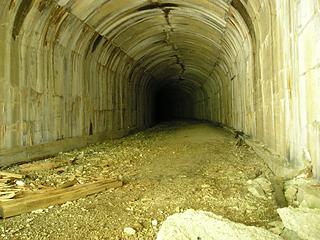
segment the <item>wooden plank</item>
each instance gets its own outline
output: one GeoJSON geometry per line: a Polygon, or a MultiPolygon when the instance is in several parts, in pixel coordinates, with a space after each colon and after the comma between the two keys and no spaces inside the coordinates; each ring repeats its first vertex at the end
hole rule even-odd
{"type": "Polygon", "coordinates": [[[9,178],[20,179],[24,178],[24,175],[18,174],[13,173],[5,172],[0,171],[0,178],[3,177],[9,178]]]}
{"type": "Polygon", "coordinates": [[[101,180],[103,181],[92,182],[94,183],[83,184],[63,189],[57,189],[42,191],[39,193],[35,192],[31,195],[18,199],[13,199],[9,201],[4,202],[0,202],[0,217],[5,218],[25,213],[55,205],[62,204],[68,201],[72,201],[97,193],[104,191],[107,189],[120,187],[124,184],[120,181],[101,180]]]}
{"type": "Polygon", "coordinates": [[[13,191],[1,191],[0,194],[0,200],[13,199],[11,198],[15,197],[16,193],[13,191]]]}

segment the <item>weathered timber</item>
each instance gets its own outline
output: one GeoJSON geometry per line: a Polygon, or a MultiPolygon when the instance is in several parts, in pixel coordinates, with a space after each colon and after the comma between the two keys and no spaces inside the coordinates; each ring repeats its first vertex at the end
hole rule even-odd
{"type": "Polygon", "coordinates": [[[0,178],[9,178],[20,179],[24,178],[24,175],[18,174],[13,173],[5,172],[0,171],[0,178]]]}
{"type": "Polygon", "coordinates": [[[101,181],[79,185],[63,189],[56,189],[43,191],[39,192],[40,193],[35,192],[31,195],[19,199],[15,199],[8,201],[4,202],[0,202],[0,217],[5,218],[14,216],[33,211],[38,209],[45,208],[55,205],[62,204],[68,201],[72,201],[90,195],[101,192],[107,189],[120,187],[124,184],[120,181],[101,180],[101,181]]]}

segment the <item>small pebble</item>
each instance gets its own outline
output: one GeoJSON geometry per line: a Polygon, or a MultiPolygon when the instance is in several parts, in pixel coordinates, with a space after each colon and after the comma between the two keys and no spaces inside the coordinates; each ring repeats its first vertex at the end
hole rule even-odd
{"type": "Polygon", "coordinates": [[[72,202],[68,201],[67,202],[61,205],[61,207],[69,207],[67,206],[72,205],[72,202]]]}
{"type": "Polygon", "coordinates": [[[34,218],[30,218],[26,220],[27,223],[31,222],[35,219],[34,218]]]}
{"type": "Polygon", "coordinates": [[[44,210],[43,209],[40,209],[32,211],[32,213],[39,214],[44,212],[44,210]]]}
{"type": "Polygon", "coordinates": [[[124,233],[128,235],[134,235],[136,232],[136,230],[130,227],[125,227],[124,229],[124,233]]]}
{"type": "Polygon", "coordinates": [[[25,186],[25,183],[23,181],[19,180],[17,180],[16,183],[17,186],[21,187],[25,186]]]}

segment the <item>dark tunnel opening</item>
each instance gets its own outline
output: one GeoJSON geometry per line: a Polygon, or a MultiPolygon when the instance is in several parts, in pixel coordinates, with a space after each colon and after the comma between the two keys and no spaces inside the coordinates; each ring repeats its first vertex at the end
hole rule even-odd
{"type": "Polygon", "coordinates": [[[166,85],[157,90],[156,90],[154,98],[154,116],[155,122],[172,121],[176,120],[189,119],[193,119],[193,109],[194,104],[192,95],[185,90],[181,85],[176,84],[174,85],[166,85]]]}

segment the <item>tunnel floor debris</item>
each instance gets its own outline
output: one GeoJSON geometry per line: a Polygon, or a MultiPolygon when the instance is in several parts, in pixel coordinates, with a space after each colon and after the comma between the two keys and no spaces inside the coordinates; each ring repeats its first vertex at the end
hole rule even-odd
{"type": "Polygon", "coordinates": [[[15,166],[0,170],[24,176],[12,182],[15,195],[22,191],[36,191],[59,186],[72,182],[77,185],[91,182],[97,179],[119,179],[125,183],[122,187],[109,190],[74,201],[38,210],[7,219],[0,219],[0,239],[7,239],[155,239],[162,222],[170,215],[190,209],[208,211],[233,221],[252,226],[270,228],[272,223],[280,220],[277,211],[277,205],[267,180],[268,167],[248,146],[238,146],[235,137],[223,129],[208,123],[187,121],[189,122],[175,121],[177,122],[163,123],[145,131],[121,139],[111,140],[67,153],[62,153],[53,158],[15,166]]]}

